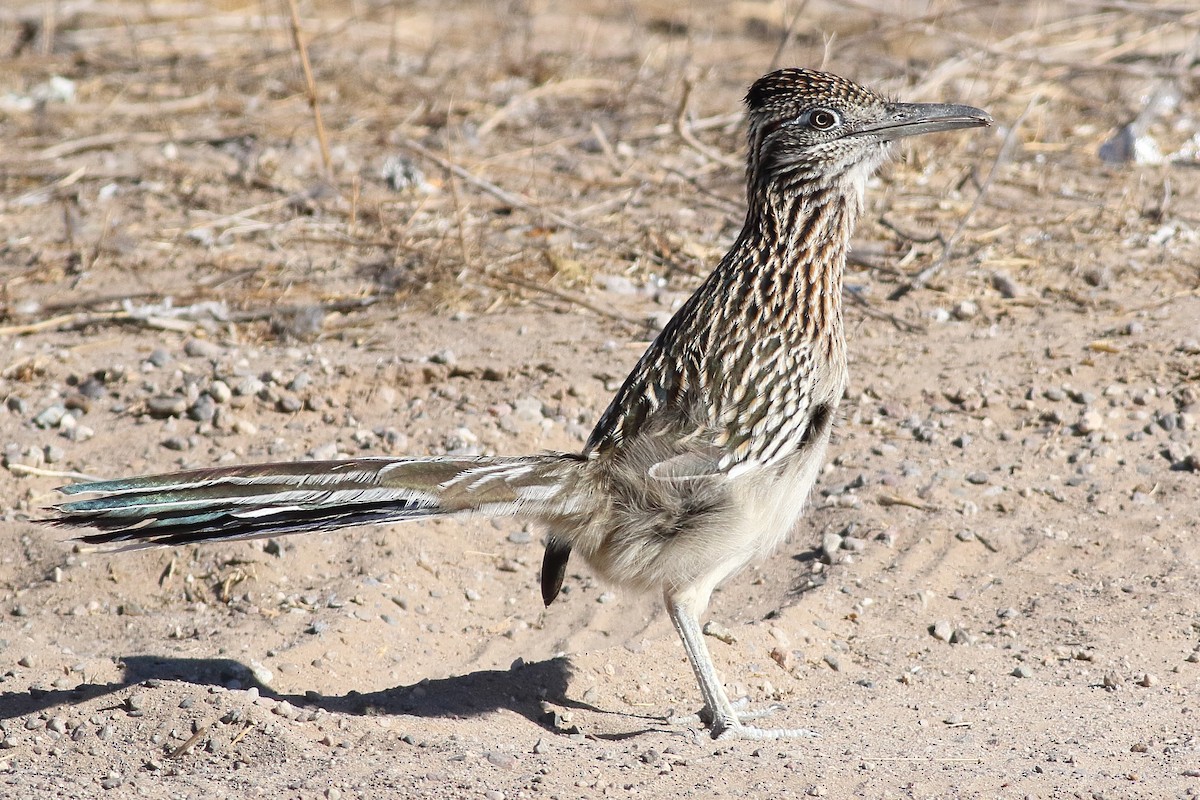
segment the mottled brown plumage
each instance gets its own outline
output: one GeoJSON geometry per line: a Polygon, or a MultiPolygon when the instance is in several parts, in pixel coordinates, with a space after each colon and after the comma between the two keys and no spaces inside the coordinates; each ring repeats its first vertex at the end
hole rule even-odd
{"type": "Polygon", "coordinates": [[[705,719],[714,737],[771,738],[808,735],[805,730],[745,726],[726,696],[701,635],[698,621],[715,586],[752,560],[769,554],[796,523],[821,466],[837,407],[847,385],[846,346],[841,314],[841,281],[850,236],[862,206],[866,180],[886,158],[892,140],[917,133],[991,124],[985,112],[966,106],[896,104],[837,75],[789,68],[763,77],[748,90],[748,214],[736,243],[643,355],[599,421],[582,453],[523,457],[377,459],[223,468],[71,486],[63,491],[99,495],[58,505],[56,524],[97,527],[102,532],[81,537],[88,542],[152,545],[262,536],[467,512],[524,517],[545,525],[548,535],[541,587],[547,605],[556,597],[573,552],[607,580],[633,589],[661,591],[701,688],[705,719]]]}

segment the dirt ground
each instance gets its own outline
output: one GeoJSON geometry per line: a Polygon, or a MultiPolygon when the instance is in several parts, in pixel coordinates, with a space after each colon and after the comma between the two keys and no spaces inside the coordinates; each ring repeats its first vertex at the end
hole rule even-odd
{"type": "Polygon", "coordinates": [[[716,2],[300,3],[298,12],[324,132],[317,131],[286,2],[10,3],[0,10],[0,447],[0,797],[569,798],[581,797],[1171,798],[1200,794],[1200,75],[1200,15],[1186,3],[942,3],[716,2]],[[853,380],[809,515],[776,556],[734,578],[714,595],[708,643],[732,695],[783,705],[770,724],[817,730],[816,740],[720,743],[666,717],[698,708],[698,691],[659,599],[620,592],[577,570],[549,610],[539,600],[540,532],[504,522],[455,520],[227,545],[113,554],[84,549],[35,521],[67,480],[238,462],[364,454],[499,453],[578,448],[640,350],[731,243],[742,220],[742,93],[774,65],[823,66],[908,100],[967,102],[990,110],[997,127],[914,140],[872,186],[846,283],[853,380]]]}

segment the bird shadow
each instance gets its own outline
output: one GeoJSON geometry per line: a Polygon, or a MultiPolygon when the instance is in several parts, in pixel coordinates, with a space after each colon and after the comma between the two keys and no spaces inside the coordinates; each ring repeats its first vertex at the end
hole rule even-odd
{"type": "MultiPolygon", "coordinates": [[[[237,660],[221,658],[199,659],[139,655],[123,657],[123,680],[102,684],[82,684],[72,689],[52,690],[31,688],[26,692],[0,692],[0,721],[21,717],[61,705],[74,705],[89,702],[147,682],[176,681],[201,686],[218,686],[231,689],[257,689],[259,696],[308,708],[319,708],[330,712],[354,716],[397,715],[432,718],[471,718],[503,709],[518,713],[541,727],[557,733],[573,733],[578,731],[547,705],[594,713],[627,716],[567,697],[567,689],[574,670],[565,656],[537,662],[518,662],[508,670],[479,670],[449,677],[423,679],[415,683],[372,692],[349,691],[343,695],[326,695],[311,691],[300,694],[280,693],[258,680],[251,669],[237,660]]],[[[640,731],[596,736],[607,739],[622,739],[657,729],[653,726],[640,731]]],[[[129,708],[126,697],[115,700],[102,711],[129,708]]]]}

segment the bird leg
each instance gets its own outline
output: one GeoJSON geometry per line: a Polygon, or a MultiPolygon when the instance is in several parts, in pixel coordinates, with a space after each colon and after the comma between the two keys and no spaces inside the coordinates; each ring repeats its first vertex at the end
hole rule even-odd
{"type": "MultiPolygon", "coordinates": [[[[742,719],[751,719],[762,714],[739,715],[736,707],[729,701],[704,640],[697,616],[687,599],[667,593],[666,598],[668,612],[681,639],[690,664],[699,684],[704,704],[699,718],[708,725],[712,738],[760,740],[790,738],[812,738],[820,735],[807,729],[787,729],[761,728],[744,724],[742,719]]],[[[774,706],[765,713],[776,710],[774,706]]]]}

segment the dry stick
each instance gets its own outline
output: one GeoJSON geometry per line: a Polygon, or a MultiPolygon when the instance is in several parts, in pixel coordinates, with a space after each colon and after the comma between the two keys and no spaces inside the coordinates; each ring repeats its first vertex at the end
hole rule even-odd
{"type": "Polygon", "coordinates": [[[687,119],[688,106],[693,85],[690,80],[685,79],[682,93],[675,121],[675,130],[688,145],[709,159],[728,167],[741,168],[745,165],[740,161],[717,151],[701,142],[692,132],[687,119]]]}
{"type": "Polygon", "coordinates": [[[890,313],[872,306],[868,300],[857,293],[843,290],[843,297],[847,298],[855,305],[862,309],[863,313],[874,318],[888,321],[899,330],[909,333],[923,333],[928,329],[924,326],[910,322],[890,313]]]}
{"type": "Polygon", "coordinates": [[[31,466],[16,462],[7,464],[7,469],[15,475],[31,475],[41,477],[52,477],[58,479],[92,482],[103,479],[96,476],[75,471],[68,471],[50,470],[31,466]]]}
{"type": "Polygon", "coordinates": [[[808,0],[802,0],[793,16],[783,32],[776,50],[771,60],[767,72],[772,72],[776,70],[785,49],[793,37],[795,28],[799,21],[808,4],[808,0]]]}
{"type": "Polygon", "coordinates": [[[533,291],[545,294],[555,298],[586,309],[603,316],[631,325],[644,326],[642,321],[630,317],[615,310],[598,305],[580,296],[533,282],[512,275],[488,275],[488,279],[495,284],[510,284],[533,291]]]}
{"type": "Polygon", "coordinates": [[[540,214],[569,229],[594,235],[598,233],[587,228],[555,212],[537,206],[525,197],[510,192],[488,181],[473,174],[463,167],[438,155],[411,139],[404,137],[398,142],[405,148],[434,163],[470,184],[505,203],[532,213],[540,214]]]}
{"type": "Polygon", "coordinates": [[[195,732],[193,735],[169,754],[168,758],[175,759],[185,754],[208,732],[210,725],[206,724],[195,732]]]}
{"type": "Polygon", "coordinates": [[[307,98],[313,115],[316,133],[327,178],[332,176],[332,163],[324,126],[319,107],[315,83],[307,50],[301,36],[299,15],[296,0],[287,0],[290,16],[293,42],[300,59],[305,82],[307,98]]]}
{"type": "Polygon", "coordinates": [[[924,287],[941,269],[948,261],[954,248],[992,184],[1000,165],[1008,156],[1017,133],[1034,106],[1040,99],[1041,91],[1037,89],[1024,110],[1011,126],[1000,147],[987,176],[970,206],[953,233],[947,239],[941,256],[932,264],[920,272],[906,284],[898,287],[886,298],[891,301],[899,300],[911,291],[924,287]]]}

